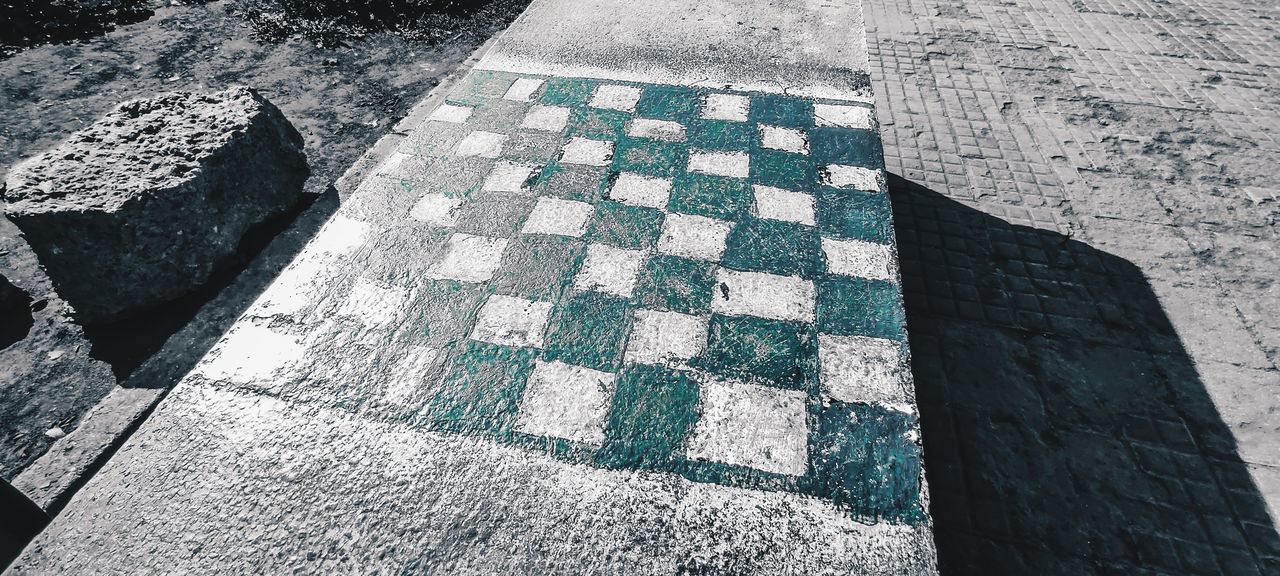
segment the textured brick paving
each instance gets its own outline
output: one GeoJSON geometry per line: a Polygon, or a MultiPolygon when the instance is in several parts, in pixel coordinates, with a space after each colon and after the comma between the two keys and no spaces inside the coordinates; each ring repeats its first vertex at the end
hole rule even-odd
{"type": "Polygon", "coordinates": [[[1272,70],[1279,63],[1280,11],[1274,3],[1236,0],[915,0],[903,2],[866,1],[873,82],[876,88],[893,198],[939,552],[944,574],[1280,574],[1280,543],[1273,522],[1280,509],[1280,292],[1277,288],[1277,191],[1274,168],[1280,157],[1280,87],[1272,70]]]}

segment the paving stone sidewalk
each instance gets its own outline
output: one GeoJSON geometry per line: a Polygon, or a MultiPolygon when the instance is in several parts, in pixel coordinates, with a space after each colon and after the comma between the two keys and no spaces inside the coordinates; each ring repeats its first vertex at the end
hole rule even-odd
{"type": "MultiPolygon", "coordinates": [[[[662,64],[656,68],[614,67],[611,54],[627,45],[600,29],[650,27],[642,43],[661,42],[649,11],[605,1],[586,17],[577,2],[537,1],[381,167],[362,184],[298,257],[19,560],[15,572],[199,570],[231,572],[305,566],[316,570],[475,573],[791,573],[930,574],[935,568],[901,288],[882,154],[859,37],[837,73],[779,88],[768,86],[776,70],[755,46],[723,57],[725,68],[766,70],[760,79],[662,64]],[[576,55],[570,69],[556,56],[584,37],[607,56],[576,55]]],[[[783,9],[759,17],[768,29],[811,34],[814,21],[859,18],[856,5],[783,9]]],[[[716,19],[673,28],[672,37],[732,28],[724,17],[760,6],[725,1],[716,19]]],[[[799,52],[831,56],[821,43],[799,52]]]]}
{"type": "Polygon", "coordinates": [[[1280,574],[1280,374],[1275,370],[1280,345],[1276,165],[1280,158],[1280,92],[1275,73],[1280,16],[1275,3],[1240,0],[931,0],[903,2],[866,1],[871,59],[896,223],[942,573],[1023,574],[1280,574]]]}

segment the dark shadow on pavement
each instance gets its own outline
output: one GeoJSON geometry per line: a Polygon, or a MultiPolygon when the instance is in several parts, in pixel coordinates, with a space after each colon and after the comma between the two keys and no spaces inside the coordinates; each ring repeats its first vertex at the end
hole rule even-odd
{"type": "Polygon", "coordinates": [[[1280,542],[1261,496],[1237,454],[1234,438],[1219,416],[1190,359],[1139,267],[1055,232],[1011,224],[892,175],[889,184],[893,204],[936,537],[943,574],[1280,574],[1280,542]]]}
{"type": "MultiPolygon", "coordinates": [[[[124,382],[143,363],[159,352],[169,338],[193,321],[206,304],[214,300],[238,279],[250,263],[268,248],[277,236],[299,223],[302,228],[309,228],[304,235],[309,238],[323,221],[312,223],[301,217],[321,196],[306,194],[294,209],[250,228],[239,243],[235,254],[218,264],[214,273],[205,284],[178,299],[150,309],[118,322],[84,327],[85,336],[92,344],[90,356],[110,365],[118,381],[124,382]]],[[[145,387],[167,387],[188,371],[214,342],[192,343],[187,348],[194,354],[182,353],[188,361],[185,366],[176,366],[183,374],[176,374],[167,384],[161,381],[150,382],[145,387]]],[[[255,286],[237,291],[242,296],[234,305],[238,315],[266,286],[279,273],[279,266],[268,274],[260,274],[255,286]]],[[[301,245],[283,249],[281,261],[286,264],[301,245]]],[[[321,211],[327,217],[337,207],[325,208],[321,199],[321,211]]]]}

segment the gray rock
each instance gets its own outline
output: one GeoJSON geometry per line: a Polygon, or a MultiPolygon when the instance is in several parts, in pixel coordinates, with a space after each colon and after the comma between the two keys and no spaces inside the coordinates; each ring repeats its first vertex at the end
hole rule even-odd
{"type": "Polygon", "coordinates": [[[56,147],[11,169],[5,184],[6,215],[21,229],[62,297],[72,305],[80,322],[91,323],[115,320],[178,297],[199,286],[229,260],[247,229],[297,206],[308,171],[302,137],[275,106],[249,88],[239,87],[212,94],[174,93],[124,103],[56,147]]]}

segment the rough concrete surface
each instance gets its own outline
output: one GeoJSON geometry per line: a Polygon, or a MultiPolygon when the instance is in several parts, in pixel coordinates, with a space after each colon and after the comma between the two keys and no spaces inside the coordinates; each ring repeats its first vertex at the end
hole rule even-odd
{"type": "Polygon", "coordinates": [[[297,206],[308,171],[302,138],[275,106],[249,88],[239,87],[212,94],[174,93],[123,103],[92,125],[75,133],[60,145],[17,165],[6,176],[4,195],[6,216],[20,227],[62,297],[71,304],[78,319],[87,324],[116,320],[174,299],[205,283],[213,272],[231,256],[247,230],[297,206]]]}
{"type": "Polygon", "coordinates": [[[1280,158],[1280,87],[1276,82],[1277,4],[1244,0],[921,0],[866,2],[873,79],[891,180],[940,563],[944,574],[1280,574],[1280,544],[1274,524],[1280,516],[1280,348],[1276,165],[1280,158]]]}
{"type": "Polygon", "coordinates": [[[503,42],[483,59],[479,68],[538,74],[590,77],[779,92],[851,100],[870,97],[866,82],[867,59],[860,2],[852,0],[837,0],[829,2],[730,0],[690,3],[677,0],[625,3],[602,0],[576,1],[560,0],[534,3],[504,34],[503,42]]]}
{"type": "Polygon", "coordinates": [[[462,572],[819,573],[926,574],[935,572],[914,407],[904,390],[889,404],[860,397],[861,388],[823,386],[817,371],[842,376],[849,366],[822,359],[834,337],[885,366],[871,372],[891,381],[908,358],[897,274],[880,259],[894,250],[879,149],[866,103],[821,101],[833,118],[816,116],[813,99],[773,93],[475,70],[361,187],[267,291],[14,566],[15,572],[200,570],[236,573],[248,567],[462,572]],[[658,139],[642,119],[666,121],[658,139]],[[677,325],[682,338],[649,337],[677,325]]]}

